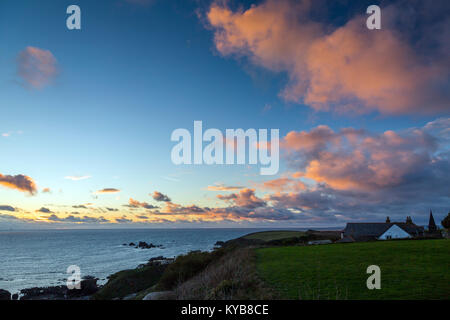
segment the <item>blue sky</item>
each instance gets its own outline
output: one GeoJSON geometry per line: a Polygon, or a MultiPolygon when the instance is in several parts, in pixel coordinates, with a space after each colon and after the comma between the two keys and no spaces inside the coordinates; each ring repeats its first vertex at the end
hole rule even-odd
{"type": "MultiPolygon", "coordinates": [[[[156,190],[168,195],[179,206],[196,205],[209,208],[240,207],[236,202],[226,203],[217,198],[218,193],[205,190],[208,186],[219,184],[244,187],[233,190],[238,196],[244,188],[252,189],[257,198],[270,197],[270,190],[258,189],[257,184],[267,180],[283,177],[298,170],[288,158],[283,158],[279,175],[271,177],[260,177],[258,167],[236,166],[174,166],[170,160],[170,152],[174,144],[169,137],[175,128],[193,129],[193,120],[202,120],[205,128],[278,128],[282,138],[290,131],[309,132],[321,124],[337,132],[343,128],[363,129],[376,137],[389,129],[398,132],[424,127],[428,123],[448,117],[448,106],[431,113],[406,112],[386,113],[379,107],[360,113],[320,111],[307,103],[285,99],[280,94],[292,81],[293,74],[287,69],[274,70],[252,47],[234,49],[232,55],[220,49],[215,36],[219,31],[232,32],[208,19],[208,13],[215,4],[208,1],[115,1],[3,1],[0,5],[0,36],[2,43],[0,54],[0,109],[1,127],[0,147],[3,151],[0,172],[5,176],[26,175],[36,183],[37,191],[33,196],[11,187],[0,188],[0,203],[15,208],[12,212],[0,212],[16,217],[47,222],[47,216],[35,211],[44,206],[60,219],[72,215],[71,210],[62,207],[90,203],[93,209],[86,216],[104,216],[111,213],[98,213],[95,209],[109,207],[134,220],[133,213],[124,207],[131,199],[156,204],[150,196],[156,190]],[[57,70],[45,86],[38,88],[29,85],[18,73],[19,55],[29,47],[50,52],[56,62],[57,70]],[[79,4],[82,14],[82,30],[68,30],[65,25],[67,5],[79,4]],[[121,192],[96,196],[95,191],[114,187],[121,192]],[[90,176],[84,180],[72,181],[67,176],[90,176]],[[51,193],[42,193],[43,188],[49,188],[51,193]]],[[[331,30],[341,27],[358,15],[364,15],[364,5],[342,6],[336,9],[330,4],[329,13],[311,12],[310,19],[325,20],[331,30]]],[[[333,219],[322,218],[316,221],[306,207],[277,207],[267,199],[267,206],[277,212],[301,210],[313,220],[298,220],[298,224],[336,224],[335,215],[343,213],[334,207],[333,219]]],[[[290,223],[270,216],[253,220],[232,214],[232,218],[240,223],[285,225],[290,223]]],[[[249,9],[252,2],[232,3],[231,10],[237,14],[249,9]]],[[[444,204],[447,194],[437,204],[438,216],[443,216],[448,209],[444,204]]],[[[427,212],[422,211],[434,200],[429,198],[419,205],[424,218],[427,212]]],[[[427,154],[434,157],[445,148],[445,143],[427,154]]],[[[254,6],[264,9],[265,1],[258,1],[254,6]]],[[[368,219],[377,217],[367,209],[368,219]]],[[[324,178],[316,183],[330,183],[324,178]]],[[[417,48],[410,44],[412,52],[417,48]]]]}

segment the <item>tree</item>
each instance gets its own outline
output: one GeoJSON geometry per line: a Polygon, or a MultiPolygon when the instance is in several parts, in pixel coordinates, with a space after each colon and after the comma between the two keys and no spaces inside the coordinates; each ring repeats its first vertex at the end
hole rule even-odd
{"type": "Polygon", "coordinates": [[[447,216],[441,221],[442,226],[447,229],[449,229],[450,227],[450,211],[447,216]]]}

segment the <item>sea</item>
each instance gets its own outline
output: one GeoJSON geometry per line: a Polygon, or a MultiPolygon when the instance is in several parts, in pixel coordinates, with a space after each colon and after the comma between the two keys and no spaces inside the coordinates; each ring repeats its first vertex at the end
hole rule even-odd
{"type": "Polygon", "coordinates": [[[98,284],[105,284],[109,275],[122,270],[135,268],[140,264],[146,263],[152,257],[162,256],[170,258],[196,250],[212,250],[217,241],[224,241],[239,237],[252,232],[268,230],[271,229],[258,229],[229,228],[225,229],[139,229],[61,230],[0,231],[0,288],[16,293],[25,288],[64,285],[70,275],[67,271],[68,267],[74,265],[80,267],[81,277],[90,275],[99,279],[98,284]],[[130,242],[137,243],[141,241],[161,246],[161,248],[142,249],[128,246],[130,242]]]}

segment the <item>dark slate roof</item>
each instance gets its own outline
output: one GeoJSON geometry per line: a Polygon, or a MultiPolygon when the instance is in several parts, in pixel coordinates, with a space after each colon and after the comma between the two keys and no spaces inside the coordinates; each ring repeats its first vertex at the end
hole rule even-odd
{"type": "Polygon", "coordinates": [[[410,234],[411,235],[418,235],[423,233],[424,232],[424,228],[416,225],[414,224],[408,224],[403,222],[401,223],[394,223],[406,232],[410,234]]]}
{"type": "Polygon", "coordinates": [[[357,240],[368,240],[377,238],[381,235],[392,226],[392,223],[348,223],[344,231],[344,236],[350,236],[357,240]]]}
{"type": "Polygon", "coordinates": [[[420,227],[414,224],[400,223],[394,222],[392,223],[348,223],[344,231],[344,236],[350,236],[357,240],[361,241],[375,239],[382,235],[386,231],[393,225],[395,224],[409,234],[414,236],[423,233],[423,227],[420,227]]]}

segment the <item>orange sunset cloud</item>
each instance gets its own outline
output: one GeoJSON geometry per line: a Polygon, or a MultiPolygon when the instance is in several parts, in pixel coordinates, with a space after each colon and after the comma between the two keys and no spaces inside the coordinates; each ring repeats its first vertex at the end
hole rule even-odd
{"type": "MultiPolygon", "coordinates": [[[[261,66],[275,72],[286,72],[290,81],[280,94],[286,100],[306,104],[317,110],[354,111],[362,113],[377,111],[384,114],[417,113],[432,112],[448,110],[448,96],[439,84],[445,83],[449,77],[448,60],[440,53],[448,44],[448,39],[436,38],[437,47],[441,48],[435,55],[432,66],[425,61],[431,57],[427,52],[424,56],[418,55],[416,50],[393,29],[394,22],[385,17],[386,27],[374,32],[368,32],[363,15],[356,16],[344,25],[333,29],[329,26],[312,19],[315,3],[309,1],[267,0],[246,10],[233,11],[219,2],[213,3],[206,15],[207,20],[214,31],[215,48],[224,56],[247,57],[256,65],[261,66]]],[[[399,9],[393,5],[384,9],[392,20],[399,9]]],[[[445,31],[444,25],[438,25],[439,30],[445,31]]],[[[425,36],[430,38],[435,33],[425,36]]]]}

